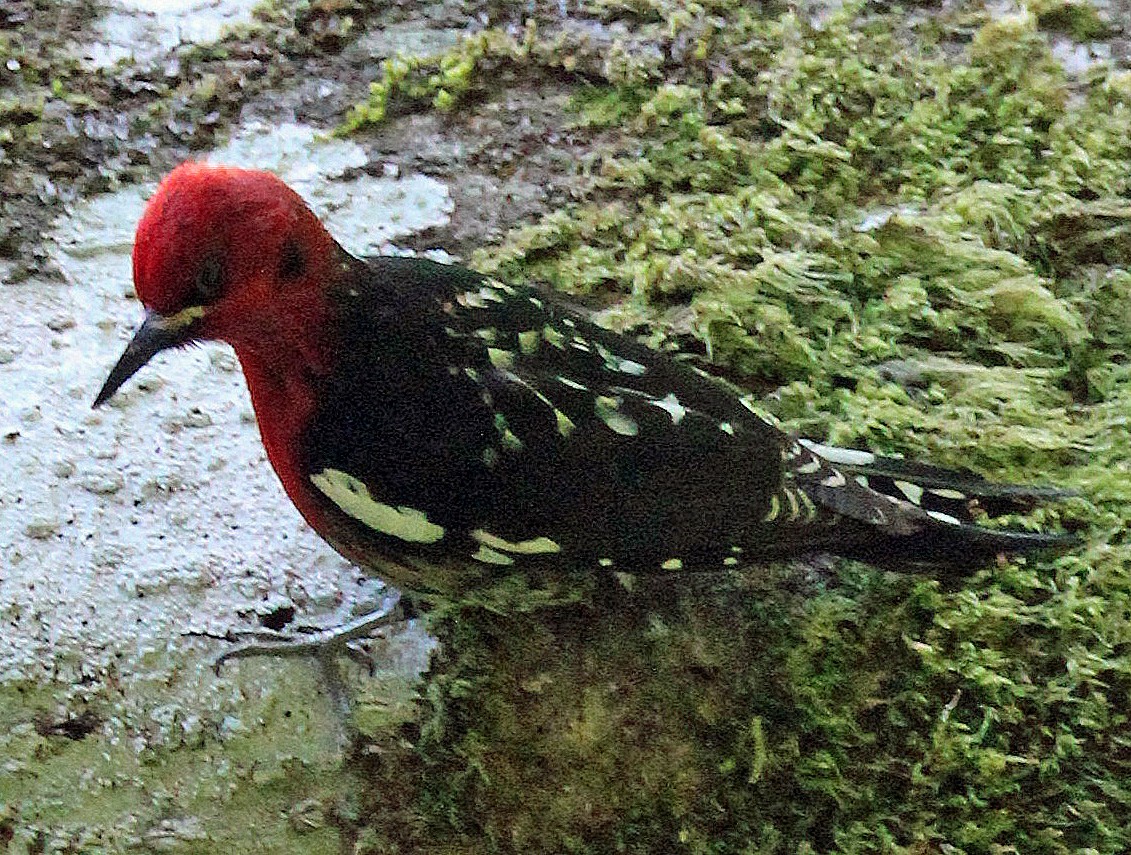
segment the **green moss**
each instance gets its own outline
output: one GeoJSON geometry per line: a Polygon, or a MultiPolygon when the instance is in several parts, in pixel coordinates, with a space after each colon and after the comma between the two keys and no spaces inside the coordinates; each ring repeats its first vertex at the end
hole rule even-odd
{"type": "Polygon", "coordinates": [[[1025,7],[1036,16],[1041,26],[1067,33],[1077,41],[1083,42],[1101,38],[1109,32],[1110,28],[1100,16],[1095,6],[1087,0],[1026,0],[1025,7]]]}
{"type": "Polygon", "coordinates": [[[843,561],[831,577],[799,579],[796,568],[754,568],[736,579],[636,581],[633,592],[586,590],[581,604],[538,608],[454,606],[436,624],[444,649],[430,673],[413,748],[412,845],[423,851],[1038,853],[1123,852],[1130,847],[1131,554],[1128,413],[1131,409],[1131,210],[1131,84],[1126,72],[1098,72],[1071,89],[1040,27],[1054,25],[1047,9],[994,20],[972,3],[910,31],[903,14],[852,4],[815,27],[793,15],[723,0],[691,5],[658,2],[586,6],[604,20],[629,21],[644,38],[620,42],[601,65],[544,33],[484,36],[441,60],[386,74],[382,92],[423,105],[448,91],[447,109],[500,84],[491,71],[518,63],[531,78],[563,68],[566,55],[588,71],[573,100],[577,127],[624,135],[601,162],[592,194],[476,253],[474,265],[514,279],[542,279],[566,291],[605,297],[604,320],[663,347],[688,349],[733,379],[775,394],[760,402],[787,426],[813,437],[969,467],[996,478],[1064,484],[1082,495],[1009,522],[1025,526],[1081,525],[1086,537],[1079,549],[936,581],[892,576],[843,561]],[[640,43],[681,60],[657,65],[640,43]]]}

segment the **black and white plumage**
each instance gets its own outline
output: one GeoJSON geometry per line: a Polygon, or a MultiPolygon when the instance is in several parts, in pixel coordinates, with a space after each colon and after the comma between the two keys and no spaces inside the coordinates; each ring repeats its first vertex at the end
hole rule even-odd
{"type": "Polygon", "coordinates": [[[382,258],[361,262],[342,254],[345,273],[328,291],[336,358],[328,374],[310,377],[316,408],[295,439],[296,464],[308,490],[305,514],[339,549],[410,589],[445,588],[434,568],[444,566],[483,571],[564,566],[629,572],[708,571],[823,551],[902,569],[935,568],[954,573],[970,572],[994,556],[1064,544],[1063,536],[987,529],[974,524],[969,512],[973,500],[1009,509],[1061,494],[1055,490],[994,484],[971,474],[829,447],[788,436],[760,415],[754,402],[682,363],[592,323],[558,296],[533,288],[511,286],[462,268],[418,259],[382,258]]]}

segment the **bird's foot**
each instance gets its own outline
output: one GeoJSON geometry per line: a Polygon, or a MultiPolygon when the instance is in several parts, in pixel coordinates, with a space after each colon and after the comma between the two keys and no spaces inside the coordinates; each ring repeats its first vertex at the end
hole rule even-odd
{"type": "Polygon", "coordinates": [[[386,597],[379,608],[336,626],[296,625],[286,632],[268,629],[230,630],[221,635],[191,630],[184,635],[222,640],[236,645],[216,656],[211,665],[218,674],[224,663],[230,660],[260,656],[287,657],[310,656],[320,660],[328,660],[343,654],[365,667],[372,673],[375,669],[375,664],[370,654],[361,646],[361,642],[372,637],[376,630],[402,622],[405,618],[398,596],[386,597]]]}

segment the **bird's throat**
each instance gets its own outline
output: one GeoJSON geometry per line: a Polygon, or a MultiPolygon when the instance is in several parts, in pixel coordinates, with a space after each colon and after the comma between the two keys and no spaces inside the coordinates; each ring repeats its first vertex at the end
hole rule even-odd
{"type": "Polygon", "coordinates": [[[234,345],[248,385],[253,408],[267,455],[286,492],[307,521],[317,529],[321,521],[321,514],[306,471],[303,438],[316,413],[318,398],[318,381],[325,368],[321,360],[309,360],[303,351],[279,342],[274,349],[234,345]]]}

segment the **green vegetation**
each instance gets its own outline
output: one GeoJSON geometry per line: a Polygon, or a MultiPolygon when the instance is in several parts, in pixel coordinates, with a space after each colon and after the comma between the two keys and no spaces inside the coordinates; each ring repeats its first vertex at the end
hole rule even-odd
{"type": "Polygon", "coordinates": [[[475,605],[453,608],[435,622],[444,650],[428,676],[413,746],[372,763],[368,851],[778,852],[1115,853],[1131,850],[1131,446],[1126,425],[1131,402],[1131,74],[1098,69],[1079,82],[1068,81],[1032,14],[992,19],[975,7],[920,17],[853,3],[816,27],[794,15],[735,0],[645,1],[586,3],[589,14],[631,24],[634,35],[603,43],[568,34],[482,32],[439,59],[395,60],[343,128],[355,132],[401,109],[456,109],[490,92],[507,70],[574,80],[577,130],[621,135],[621,145],[595,165],[589,198],[515,232],[474,259],[481,269],[606,299],[608,323],[640,331],[772,396],[763,403],[789,427],[819,439],[974,468],[988,476],[1075,486],[1083,495],[1015,523],[1085,526],[1086,542],[1068,555],[981,569],[969,579],[926,580],[840,562],[831,579],[798,580],[798,568],[766,568],[735,580],[622,581],[636,591],[589,591],[587,606],[512,611],[475,605]],[[384,811],[390,779],[399,781],[395,824],[384,811]]]}
{"type": "Polygon", "coordinates": [[[1077,41],[1086,41],[1102,37],[1109,32],[1110,28],[1101,18],[1096,8],[1087,0],[1026,0],[1025,7],[1036,16],[1041,26],[1065,32],[1077,41]]]}

